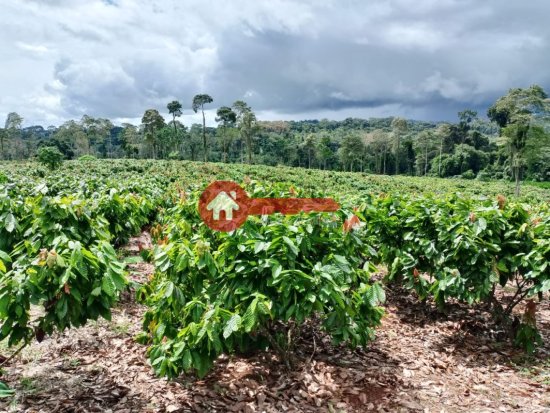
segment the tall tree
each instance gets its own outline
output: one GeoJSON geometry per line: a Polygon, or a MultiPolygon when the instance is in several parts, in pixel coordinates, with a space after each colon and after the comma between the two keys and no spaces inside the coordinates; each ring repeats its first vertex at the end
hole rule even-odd
{"type": "Polygon", "coordinates": [[[417,171],[418,175],[427,175],[430,158],[433,158],[435,156],[437,145],[435,136],[432,130],[424,130],[419,133],[416,139],[415,146],[417,153],[417,171]]]}
{"type": "Polygon", "coordinates": [[[5,129],[1,128],[0,129],[0,159],[4,159],[5,155],[4,150],[4,144],[7,139],[7,133],[5,129]]]}
{"type": "Polygon", "coordinates": [[[523,166],[525,161],[524,154],[527,142],[532,133],[537,126],[537,122],[543,121],[547,121],[550,113],[550,103],[547,95],[543,89],[537,85],[533,85],[527,89],[517,88],[509,90],[508,94],[499,98],[488,110],[487,114],[490,119],[498,124],[501,129],[501,135],[505,140],[509,148],[510,154],[510,163],[513,169],[516,186],[515,192],[518,196],[520,192],[520,184],[523,166]]]}
{"type": "Polygon", "coordinates": [[[315,136],[314,134],[308,134],[305,139],[303,143],[303,147],[307,154],[308,162],[308,169],[311,169],[312,162],[312,158],[313,158],[316,145],[316,141],[315,136]]]}
{"type": "Polygon", "coordinates": [[[182,105],[179,101],[175,100],[167,104],[167,108],[169,112],[173,117],[174,134],[177,138],[177,130],[176,117],[178,117],[182,115],[182,105]]]}
{"type": "Polygon", "coordinates": [[[246,143],[247,147],[248,157],[248,163],[252,165],[252,138],[259,128],[256,117],[254,113],[250,107],[243,101],[238,101],[234,102],[233,107],[234,110],[237,115],[237,124],[240,130],[241,136],[246,143]]]}
{"type": "Polygon", "coordinates": [[[323,135],[319,141],[316,148],[317,156],[322,164],[322,169],[327,169],[327,161],[333,156],[333,152],[331,148],[331,138],[327,135],[323,135]]]}
{"type": "Polygon", "coordinates": [[[477,119],[478,112],[470,109],[466,109],[458,113],[459,123],[458,125],[462,140],[461,143],[465,143],[469,132],[472,127],[472,123],[477,119]]]}
{"type": "Polygon", "coordinates": [[[392,120],[391,127],[392,127],[395,144],[395,175],[399,174],[400,168],[400,144],[402,136],[407,132],[408,128],[408,124],[406,120],[402,118],[397,117],[392,120]]]}
{"type": "Polygon", "coordinates": [[[202,128],[200,124],[193,124],[190,129],[189,136],[189,142],[188,146],[190,154],[190,159],[193,161],[197,160],[200,149],[201,139],[201,134],[202,128]]]}
{"type": "Polygon", "coordinates": [[[195,113],[197,113],[200,107],[202,113],[203,123],[202,135],[203,135],[204,162],[207,162],[207,151],[206,130],[205,121],[204,106],[205,104],[212,103],[213,101],[212,97],[206,94],[199,94],[194,96],[192,104],[192,108],[195,113]]]}
{"type": "Polygon", "coordinates": [[[147,109],[142,118],[142,123],[144,131],[145,139],[151,146],[152,150],[153,159],[156,159],[157,149],[158,144],[157,139],[157,135],[159,130],[164,127],[165,123],[164,119],[156,109],[147,109]]]}
{"type": "Polygon", "coordinates": [[[231,108],[226,106],[221,106],[217,111],[216,123],[218,121],[219,126],[222,130],[222,145],[223,161],[225,164],[227,157],[228,146],[227,143],[227,129],[234,126],[237,120],[237,115],[231,108]]]}
{"type": "Polygon", "coordinates": [[[123,128],[121,135],[121,144],[122,148],[125,152],[127,157],[131,158],[135,158],[139,153],[139,135],[137,127],[133,125],[128,123],[122,124],[123,128]]]}
{"type": "Polygon", "coordinates": [[[344,170],[347,170],[349,165],[349,171],[352,173],[354,164],[359,163],[359,170],[362,170],[362,165],[363,157],[365,150],[365,146],[363,141],[360,135],[356,133],[348,133],[343,139],[341,145],[339,149],[339,156],[344,170]]]}
{"type": "Polygon", "coordinates": [[[390,141],[389,134],[381,129],[378,129],[372,132],[373,137],[372,144],[374,147],[376,153],[378,153],[378,163],[377,173],[386,174],[387,156],[388,148],[390,141]]]}
{"type": "Polygon", "coordinates": [[[7,115],[5,123],[5,127],[3,133],[0,133],[0,148],[3,159],[7,158],[6,153],[5,142],[13,141],[21,136],[21,128],[23,119],[20,115],[15,112],[12,112],[7,115]]]}
{"type": "Polygon", "coordinates": [[[78,146],[83,148],[87,148],[86,154],[94,154],[99,153],[107,157],[110,157],[112,146],[111,132],[113,125],[110,120],[102,118],[95,118],[84,114],[80,122],[81,128],[85,133],[86,138],[79,137],[78,146]]]}
{"type": "Polygon", "coordinates": [[[447,133],[447,129],[448,129],[446,124],[439,125],[435,132],[436,137],[438,137],[439,141],[439,146],[438,167],[438,176],[441,177],[441,166],[443,151],[443,145],[445,137],[447,133]]]}

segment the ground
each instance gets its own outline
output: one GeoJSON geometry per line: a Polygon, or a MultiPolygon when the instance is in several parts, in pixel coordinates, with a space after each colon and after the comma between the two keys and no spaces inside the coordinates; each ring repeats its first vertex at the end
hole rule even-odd
{"type": "MultiPolygon", "coordinates": [[[[294,371],[288,372],[272,353],[267,352],[248,357],[229,356],[219,360],[213,372],[201,379],[186,375],[172,382],[155,376],[146,357],[146,348],[132,339],[141,329],[140,319],[146,308],[136,303],[132,292],[125,293],[120,303],[113,311],[112,321],[91,322],[83,328],[71,330],[30,346],[3,368],[3,380],[17,391],[13,398],[0,400],[0,410],[10,412],[278,412],[286,411],[309,412],[550,412],[550,304],[547,299],[538,305],[538,323],[546,344],[532,358],[513,348],[492,325],[484,313],[458,304],[452,306],[446,315],[437,311],[431,303],[422,304],[410,293],[390,287],[387,291],[386,315],[374,341],[367,348],[352,351],[344,347],[335,347],[312,325],[305,330],[297,349],[301,363],[294,371]]],[[[151,264],[137,263],[129,266],[134,280],[143,282],[152,270],[151,264]]],[[[132,240],[127,250],[132,254],[136,253],[137,245],[149,243],[146,234],[132,240]]]]}

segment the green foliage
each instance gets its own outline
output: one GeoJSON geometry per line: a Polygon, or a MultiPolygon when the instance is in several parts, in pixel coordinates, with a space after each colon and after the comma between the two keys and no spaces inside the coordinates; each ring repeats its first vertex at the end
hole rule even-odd
{"type": "MultiPolygon", "coordinates": [[[[358,215],[365,220],[369,239],[379,248],[380,261],[389,266],[389,279],[398,280],[418,294],[422,300],[430,294],[442,308],[449,299],[458,299],[469,304],[485,301],[491,304],[497,321],[509,323],[513,308],[524,299],[550,290],[550,272],[549,210],[547,204],[534,208],[522,203],[507,202],[503,196],[494,201],[483,199],[469,199],[459,195],[450,195],[442,199],[429,197],[416,199],[405,196],[386,196],[373,199],[359,209],[358,215]],[[517,293],[509,303],[500,302],[494,294],[496,284],[503,287],[510,284],[517,288],[517,293]]],[[[519,338],[524,341],[535,336],[526,329],[519,338]]],[[[537,329],[533,321],[530,327],[537,329]]]]}
{"type": "Polygon", "coordinates": [[[344,233],[342,229],[343,215],[338,219],[320,215],[307,215],[248,219],[244,226],[231,234],[213,232],[199,222],[193,201],[181,203],[166,212],[167,227],[163,235],[169,241],[155,250],[156,274],[151,284],[143,288],[140,295],[151,308],[145,315],[143,326],[151,343],[149,354],[153,366],[158,374],[174,377],[184,371],[195,370],[203,376],[220,354],[272,347],[285,359],[291,355],[291,344],[286,339],[297,332],[304,322],[315,315],[336,343],[345,342],[353,346],[364,345],[374,337],[374,327],[379,325],[383,311],[378,306],[385,298],[382,286],[369,283],[369,248],[357,233],[344,233]]]}
{"type": "MultiPolygon", "coordinates": [[[[0,163],[0,171],[6,178],[0,189],[0,333],[12,344],[85,323],[89,318],[106,317],[125,283],[124,266],[112,249],[149,223],[160,221],[151,231],[158,245],[152,250],[142,250],[143,259],[154,261],[158,269],[152,281],[144,286],[139,295],[150,305],[141,339],[151,346],[149,354],[157,372],[170,376],[194,369],[203,375],[219,354],[273,347],[285,361],[292,361],[292,341],[308,317],[317,321],[335,341],[363,346],[379,322],[384,294],[380,284],[370,282],[368,275],[373,264],[386,264],[390,270],[389,279],[416,291],[421,299],[432,295],[440,306],[456,299],[469,303],[487,301],[501,321],[510,318],[512,309],[525,298],[549,291],[550,234],[549,189],[526,185],[524,196],[515,199],[511,183],[382,176],[278,167],[135,160],[102,160],[86,163],[68,160],[60,169],[46,174],[34,163],[0,163]],[[344,206],[339,214],[251,217],[244,226],[232,235],[209,231],[199,219],[196,209],[197,193],[215,178],[246,182],[251,197],[333,196],[344,206]],[[356,213],[366,225],[350,233],[342,232],[342,223],[349,210],[361,204],[356,213]],[[495,285],[520,286],[518,294],[510,303],[499,301],[492,292],[495,285]]],[[[537,344],[536,331],[524,330],[516,343],[529,350],[528,343],[537,344]]]]}
{"type": "Polygon", "coordinates": [[[531,142],[537,137],[544,136],[544,124],[547,128],[550,115],[550,102],[546,93],[540,86],[534,85],[526,89],[518,88],[510,89],[508,94],[498,99],[488,110],[488,117],[499,125],[501,129],[501,134],[509,150],[509,162],[513,170],[516,183],[516,194],[519,194],[519,187],[522,171],[525,165],[526,151],[527,145],[532,146],[531,142]]]}
{"type": "Polygon", "coordinates": [[[110,309],[115,301],[119,292],[127,285],[123,265],[117,261],[115,250],[107,243],[101,242],[89,249],[84,248],[80,242],[71,241],[62,236],[53,245],[51,250],[42,249],[36,254],[30,244],[24,251],[14,251],[20,257],[12,263],[11,270],[4,274],[0,283],[0,318],[4,321],[0,333],[0,340],[9,337],[8,343],[11,347],[23,339],[27,342],[35,335],[39,340],[44,334],[51,335],[55,329],[63,330],[72,326],[82,326],[88,318],[96,319],[101,316],[110,320],[110,309]],[[30,305],[42,305],[42,314],[31,320],[30,305]]]}
{"type": "Polygon", "coordinates": [[[0,398],[7,398],[12,396],[15,392],[14,390],[9,388],[4,382],[0,382],[0,398]]]}
{"type": "Polygon", "coordinates": [[[464,179],[472,179],[476,178],[476,174],[470,169],[462,173],[461,176],[464,179]]]}
{"type": "Polygon", "coordinates": [[[536,327],[528,324],[521,323],[519,327],[515,338],[514,339],[514,344],[519,347],[525,350],[529,354],[534,353],[536,346],[541,346],[543,342],[540,334],[536,327]]]}
{"type": "Polygon", "coordinates": [[[93,161],[98,159],[95,156],[91,155],[83,155],[78,158],[79,161],[83,162],[88,161],[93,161]]]}
{"type": "MultiPolygon", "coordinates": [[[[137,232],[148,221],[160,198],[152,189],[155,183],[145,180],[143,185],[134,179],[130,182],[106,183],[93,178],[81,181],[63,173],[51,173],[46,183],[38,185],[31,180],[32,186],[26,187],[22,177],[18,188],[0,185],[0,319],[2,323],[0,330],[0,339],[8,338],[8,345],[14,345],[21,341],[28,344],[34,335],[39,340],[55,331],[82,325],[89,319],[110,318],[110,309],[127,283],[124,265],[116,255],[113,244],[126,240],[128,236],[137,232]],[[134,191],[140,191],[148,197],[138,195],[134,191]]],[[[90,171],[89,166],[83,166],[83,171],[90,171]]]]}
{"type": "Polygon", "coordinates": [[[64,155],[55,147],[45,146],[38,149],[37,153],[38,161],[45,166],[51,170],[56,169],[60,167],[63,161],[64,155]]]}

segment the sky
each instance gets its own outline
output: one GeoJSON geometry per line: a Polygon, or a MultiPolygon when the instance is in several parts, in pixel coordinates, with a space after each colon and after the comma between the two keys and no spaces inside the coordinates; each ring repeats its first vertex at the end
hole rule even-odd
{"type": "Polygon", "coordinates": [[[206,114],[208,125],[215,125],[215,108],[243,99],[255,110],[260,120],[344,119],[394,116],[433,121],[456,121],[458,111],[471,107],[484,116],[488,107],[511,88],[538,84],[550,93],[550,3],[546,0],[388,0],[384,1],[352,0],[38,0],[0,0],[0,127],[9,112],[18,112],[24,119],[24,125],[55,125],[87,115],[112,119],[117,123],[127,122],[138,123],[146,109],[155,108],[168,117],[166,104],[175,99],[183,103],[184,111],[181,121],[188,125],[201,119],[190,109],[194,94],[207,93],[215,99],[206,114]]]}

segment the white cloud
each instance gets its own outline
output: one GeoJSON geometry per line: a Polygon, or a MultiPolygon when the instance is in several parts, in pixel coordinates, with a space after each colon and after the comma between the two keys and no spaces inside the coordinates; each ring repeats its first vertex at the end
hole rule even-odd
{"type": "Polygon", "coordinates": [[[246,99],[261,115],[286,118],[408,115],[432,119],[447,118],[467,106],[484,107],[509,88],[537,83],[550,90],[550,72],[540,69],[548,66],[550,29],[546,21],[550,5],[542,0],[533,0],[529,4],[491,0],[481,3],[470,0],[369,1],[353,0],[238,0],[227,2],[212,0],[118,0],[114,1],[86,0],[31,0],[6,3],[2,7],[2,25],[0,29],[0,54],[2,61],[0,120],[10,111],[18,111],[25,119],[25,124],[60,122],[87,114],[123,120],[140,118],[145,109],[154,107],[164,112],[167,101],[178,98],[187,109],[182,120],[189,125],[196,117],[190,109],[192,96],[197,93],[210,93],[214,99],[213,107],[230,104],[237,99],[246,99]]]}
{"type": "Polygon", "coordinates": [[[17,43],[16,41],[16,46],[22,50],[31,52],[37,54],[43,54],[49,52],[50,50],[49,48],[43,45],[37,44],[30,44],[18,41],[17,43]]]}
{"type": "Polygon", "coordinates": [[[439,93],[443,97],[449,99],[454,99],[460,101],[465,99],[470,94],[470,90],[466,87],[460,84],[458,80],[454,78],[446,78],[442,76],[440,72],[436,72],[431,75],[421,84],[422,91],[439,93]]]}

